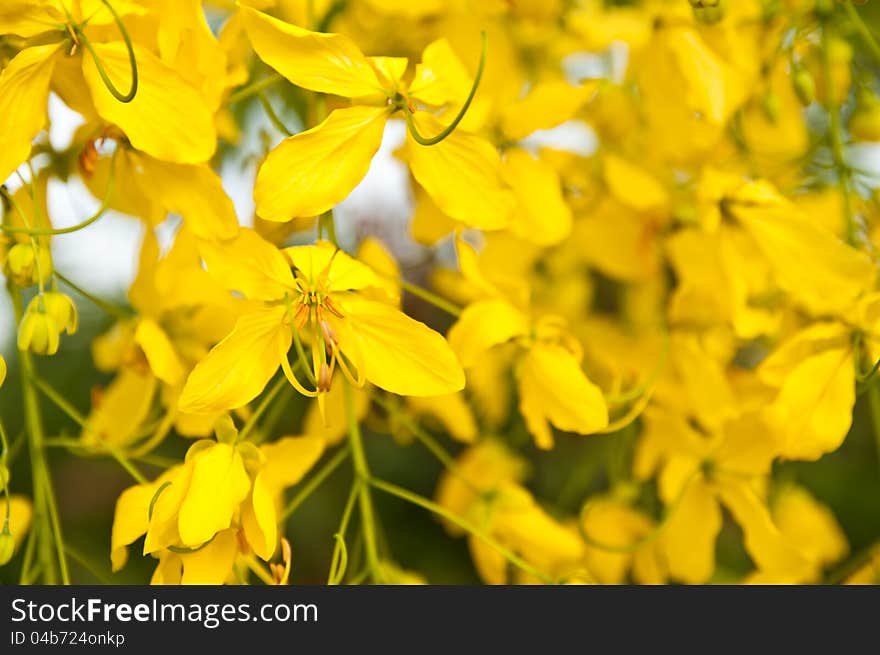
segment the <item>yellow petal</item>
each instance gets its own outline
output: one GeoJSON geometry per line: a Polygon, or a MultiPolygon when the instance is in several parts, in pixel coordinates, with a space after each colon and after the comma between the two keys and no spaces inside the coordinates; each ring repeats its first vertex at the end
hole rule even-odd
{"type": "Polygon", "coordinates": [[[639,167],[612,153],[607,153],[604,157],[604,179],[610,191],[618,201],[637,211],[643,212],[663,210],[669,204],[669,197],[665,188],[651,175],[639,167]]]}
{"type": "Polygon", "coordinates": [[[138,324],[134,338],[144,352],[151,369],[158,378],[171,385],[176,385],[181,382],[185,373],[184,366],[176,352],[173,345],[168,336],[156,322],[148,318],[144,318],[138,324]]]}
{"type": "Polygon", "coordinates": [[[375,272],[377,278],[381,284],[381,289],[374,292],[365,291],[370,297],[379,300],[387,300],[399,307],[402,293],[401,280],[402,274],[399,266],[394,256],[378,238],[368,237],[361,242],[356,254],[357,259],[375,272]]]}
{"type": "Polygon", "coordinates": [[[238,505],[246,498],[251,485],[240,454],[229,444],[218,443],[198,453],[194,458],[192,476],[189,487],[179,509],[178,528],[182,545],[190,547],[200,547],[218,532],[228,528],[238,505]]]}
{"type": "Polygon", "coordinates": [[[431,396],[458,391],[464,387],[464,374],[454,354],[444,338],[421,322],[412,319],[393,307],[383,303],[351,297],[347,297],[340,303],[346,320],[338,322],[341,348],[361,369],[367,380],[384,390],[402,395],[431,396]]]}
{"type": "Polygon", "coordinates": [[[274,442],[262,445],[260,449],[266,458],[266,463],[260,474],[266,486],[274,492],[279,492],[284,489],[298,483],[320,458],[324,451],[325,445],[324,439],[319,436],[283,437],[274,442]]]}
{"type": "Polygon", "coordinates": [[[116,503],[111,534],[111,565],[114,572],[124,567],[128,557],[127,546],[146,533],[149,526],[148,512],[150,504],[160,484],[158,481],[153,483],[137,485],[125,489],[120,495],[116,503]]]}
{"type": "Polygon", "coordinates": [[[0,183],[4,182],[29,156],[33,139],[43,127],[46,121],[50,81],[54,66],[55,54],[58,50],[59,45],[47,45],[28,48],[20,51],[7,65],[0,74],[0,143],[4,144],[0,150],[0,183]]]}
{"type": "Polygon", "coordinates": [[[158,564],[151,577],[150,585],[180,585],[182,574],[182,562],[180,554],[165,551],[161,555],[158,564]]]}
{"type": "Polygon", "coordinates": [[[44,2],[36,2],[32,0],[4,0],[0,10],[0,34],[7,35],[14,35],[27,38],[53,30],[56,25],[65,23],[65,16],[54,3],[44,2]]]}
{"type": "Polygon", "coordinates": [[[244,406],[260,394],[280,365],[279,353],[288,353],[292,340],[291,330],[283,322],[287,309],[281,306],[242,316],[231,333],[212,349],[206,358],[197,365],[190,374],[180,397],[178,406],[182,411],[190,413],[210,413],[244,406]]]}
{"type": "Polygon", "coordinates": [[[232,571],[238,546],[235,530],[223,530],[208,545],[193,553],[179,554],[183,569],[179,584],[188,585],[222,585],[232,571]]]}
{"type": "Polygon", "coordinates": [[[732,211],[737,219],[752,235],[775,272],[779,285],[794,298],[815,314],[841,313],[849,310],[859,295],[873,288],[876,271],[868,255],[842,242],[832,233],[799,214],[793,206],[761,188],[767,186],[754,183],[741,192],[742,206],[734,203],[732,211]]]}
{"type": "MultiPolygon", "coordinates": [[[[516,204],[513,194],[505,188],[500,177],[500,158],[494,147],[485,140],[457,129],[443,141],[433,146],[421,146],[408,136],[407,159],[414,176],[442,211],[449,216],[471,227],[489,230],[495,230],[507,227],[516,204]]],[[[443,131],[446,126],[433,116],[424,112],[416,112],[414,120],[421,134],[429,138],[443,131]]]]}
{"type": "Polygon", "coordinates": [[[325,283],[328,291],[341,291],[384,286],[384,281],[370,268],[339,249],[329,242],[321,241],[314,245],[290,247],[283,250],[295,267],[301,271],[309,281],[315,283],[320,282],[325,283]]]}
{"type": "Polygon", "coordinates": [[[254,478],[252,491],[241,508],[241,520],[247,542],[258,556],[267,561],[272,557],[277,541],[277,532],[275,504],[270,490],[264,481],[262,473],[254,478]]]}
{"type": "Polygon", "coordinates": [[[842,443],[852,424],[852,413],[855,402],[855,369],[851,348],[838,348],[825,351],[805,359],[788,374],[776,398],[767,409],[768,423],[781,435],[780,454],[791,459],[816,460],[824,454],[835,451],[842,443]]]}
{"type": "Polygon", "coordinates": [[[96,445],[104,441],[116,446],[128,444],[150,412],[158,380],[150,372],[142,373],[127,367],[122,369],[117,377],[107,386],[87,419],[82,435],[84,442],[96,445]]]}
{"type": "Polygon", "coordinates": [[[318,126],[286,139],[268,155],[258,172],[254,193],[258,215],[265,220],[284,222],[300,216],[316,216],[332,208],[347,197],[367,173],[373,156],[381,145],[388,109],[381,107],[355,106],[334,111],[318,126]]]}
{"type": "Polygon", "coordinates": [[[17,550],[21,545],[31,526],[33,519],[33,506],[29,498],[22,495],[14,494],[9,495],[9,528],[13,538],[14,550],[17,550]]]}
{"type": "Polygon", "coordinates": [[[558,345],[538,343],[531,348],[520,363],[517,372],[520,397],[520,410],[539,448],[550,448],[553,444],[553,437],[548,425],[548,421],[560,430],[582,434],[591,434],[608,425],[608,412],[601,390],[588,379],[571,353],[558,345]]]}
{"type": "Polygon", "coordinates": [[[314,91],[350,97],[365,96],[383,92],[383,87],[366,57],[348,37],[340,34],[326,34],[313,32],[279,20],[247,7],[241,7],[242,15],[247,32],[255,51],[261,59],[296,85],[314,91]]]}
{"type": "MultiPolygon", "coordinates": [[[[97,111],[103,119],[119,126],[135,148],[164,161],[187,164],[204,163],[214,154],[216,143],[213,116],[200,95],[180,78],[178,74],[146,49],[135,46],[139,80],[137,94],[130,103],[121,103],[112,96],[99,76],[93,60],[90,56],[83,56],[83,73],[97,111]]],[[[129,88],[131,75],[128,51],[122,42],[92,44],[110,79],[124,92],[129,88]]]]}
{"type": "Polygon", "coordinates": [[[502,114],[502,128],[506,137],[513,140],[519,140],[539,130],[552,128],[572,118],[594,93],[596,86],[592,84],[575,87],[563,81],[551,81],[537,84],[525,98],[507,106],[502,114]]]}
{"type": "Polygon", "coordinates": [[[808,569],[808,562],[783,536],[773,523],[769,512],[764,504],[749,486],[748,482],[740,478],[726,478],[718,484],[720,498],[743,530],[745,546],[753,560],[759,569],[781,575],[794,575],[808,569]]]}
{"type": "Polygon", "coordinates": [[[721,527],[722,515],[718,502],[701,477],[691,481],[680,502],[675,507],[662,536],[662,545],[666,554],[671,576],[688,584],[703,584],[709,579],[715,569],[715,541],[721,527]]]}
{"type": "Polygon", "coordinates": [[[189,229],[198,237],[204,239],[231,239],[238,233],[238,222],[232,202],[223,189],[220,177],[207,165],[189,165],[164,162],[145,155],[132,153],[135,165],[144,177],[143,182],[147,192],[157,196],[166,212],[179,214],[189,229]]]}
{"type": "Polygon", "coordinates": [[[448,40],[442,37],[426,46],[422,54],[422,61],[417,65],[414,77],[409,87],[409,95],[425,104],[438,107],[451,102],[463,102],[469,93],[473,80],[465,67],[453,50],[448,40]]]}
{"type": "MultiPolygon", "coordinates": [[[[158,496],[154,495],[151,500],[153,510],[144,542],[143,553],[145,555],[159,551],[171,545],[179,544],[180,538],[178,527],[179,510],[189,488],[193,470],[193,461],[188,461],[182,465],[171,469],[156,490],[162,489],[158,496]]],[[[213,443],[208,441],[198,441],[198,447],[204,447],[213,443]]]]}
{"type": "Polygon", "coordinates": [[[465,443],[473,443],[476,439],[479,431],[473,412],[461,392],[440,396],[416,398],[408,398],[407,407],[415,416],[426,415],[431,416],[439,421],[453,439],[465,443]]]}
{"type": "Polygon", "coordinates": [[[821,566],[834,563],[847,555],[849,550],[846,536],[831,510],[812,496],[806,489],[793,485],[786,485],[773,497],[772,512],[773,521],[789,542],[796,545],[799,551],[815,563],[821,566]]]}
{"type": "Polygon", "coordinates": [[[512,148],[506,154],[502,169],[503,180],[513,189],[518,205],[511,222],[511,231],[520,237],[542,246],[549,246],[560,242],[570,234],[572,225],[572,213],[563,196],[559,176],[550,166],[519,148],[512,148]]]}
{"type": "Polygon", "coordinates": [[[459,358],[464,368],[469,369],[477,364],[481,355],[492,347],[528,333],[530,328],[527,317],[507,301],[500,299],[492,299],[473,303],[467,307],[449,331],[448,337],[450,345],[459,358]]]}
{"type": "Polygon", "coordinates": [[[368,59],[379,79],[382,87],[387,90],[398,90],[401,86],[403,77],[408,67],[408,59],[405,57],[399,57],[375,56],[368,59]]]}
{"type": "Polygon", "coordinates": [[[199,242],[199,251],[204,259],[209,273],[227,289],[238,291],[251,300],[279,300],[296,285],[289,264],[280,251],[271,243],[262,238],[257,232],[251,229],[242,229],[234,240],[222,242],[204,241],[199,242]]]}

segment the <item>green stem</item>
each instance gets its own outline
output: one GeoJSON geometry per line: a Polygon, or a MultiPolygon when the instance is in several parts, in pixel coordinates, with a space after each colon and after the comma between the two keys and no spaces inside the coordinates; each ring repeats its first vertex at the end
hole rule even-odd
{"type": "Polygon", "coordinates": [[[877,450],[878,463],[880,463],[880,388],[875,384],[869,386],[867,392],[871,415],[872,428],[877,450]]]}
{"type": "MultiPolygon", "coordinates": [[[[42,378],[35,376],[33,380],[34,385],[50,400],[85,431],[89,432],[87,421],[68,401],[42,378]]],[[[143,484],[147,482],[145,476],[122,454],[120,450],[108,442],[99,435],[95,434],[100,444],[138,483],[143,484]]]]}
{"type": "Polygon", "coordinates": [[[397,280],[403,289],[455,317],[459,317],[463,311],[460,307],[432,292],[419,286],[402,279],[397,280]]]}
{"type": "Polygon", "coordinates": [[[429,511],[454,524],[482,541],[502,555],[512,564],[526,573],[540,580],[546,584],[553,584],[556,582],[550,577],[540,572],[519,556],[498,542],[484,531],[465,519],[449,511],[437,503],[396,485],[377,479],[371,479],[370,484],[376,488],[429,511]]]}
{"type": "Polygon", "coordinates": [[[259,101],[266,115],[276,130],[287,137],[293,136],[293,132],[286,127],[286,126],[275,111],[266,95],[259,92],[258,97],[259,101]]]}
{"type": "Polygon", "coordinates": [[[273,73],[267,77],[252,83],[233,94],[231,94],[227,100],[227,104],[234,104],[242,101],[260,93],[264,90],[272,86],[283,79],[281,75],[277,73],[273,73]]]}
{"type": "Polygon", "coordinates": [[[357,414],[354,407],[353,393],[350,385],[346,379],[344,388],[345,392],[345,402],[354,471],[360,487],[358,496],[364,542],[367,560],[374,582],[380,582],[380,566],[377,546],[374,510],[369,488],[370,474],[363,445],[357,414]]]}
{"type": "MultiPolygon", "coordinates": [[[[111,165],[106,190],[100,206],[96,212],[89,218],[75,225],[65,228],[40,228],[16,227],[4,225],[0,225],[0,230],[8,233],[17,234],[26,234],[32,236],[48,236],[63,235],[77,232],[91,225],[101,218],[107,212],[115,184],[116,152],[114,152],[111,161],[111,165]]],[[[15,202],[5,191],[3,192],[11,203],[15,202]]]]}
{"type": "Polygon", "coordinates": [[[868,27],[855,7],[850,0],[846,0],[842,3],[848,16],[870,51],[875,58],[880,62],[880,46],[868,27]]]}
{"type": "Polygon", "coordinates": [[[874,555],[880,552],[880,546],[876,541],[855,554],[846,561],[827,573],[822,584],[835,585],[839,585],[873,559],[874,555]]]}
{"type": "Polygon", "coordinates": [[[69,544],[65,546],[65,551],[70,558],[95,578],[100,583],[104,585],[111,585],[115,583],[106,575],[100,572],[98,566],[91,562],[83,555],[78,551],[73,549],[69,544]]]}
{"type": "MultiPolygon", "coordinates": [[[[66,585],[70,584],[62,531],[50,475],[49,475],[44,443],[44,431],[35,382],[36,376],[33,361],[29,351],[19,351],[25,424],[29,437],[36,512],[44,518],[48,519],[58,561],[58,567],[62,583],[66,585]]],[[[52,543],[44,538],[41,542],[41,557],[45,566],[46,580],[48,584],[55,584],[55,568],[52,564],[52,543]]],[[[23,302],[18,294],[13,293],[14,305],[19,321],[23,311],[23,302]]]]}
{"type": "Polygon", "coordinates": [[[167,410],[161,421],[153,433],[149,438],[136,447],[132,448],[128,451],[128,457],[135,459],[142,458],[150,453],[163,442],[173,427],[177,416],[176,408],[167,410]]]}
{"type": "Polygon", "coordinates": [[[404,427],[429,451],[433,454],[448,471],[458,479],[473,493],[478,496],[482,496],[483,492],[479,489],[463,474],[454,458],[431,435],[403,413],[389,401],[375,394],[373,399],[387,414],[404,427]]]}
{"type": "Polygon", "coordinates": [[[316,472],[295,496],[291,500],[284,509],[281,515],[280,521],[286,521],[296,510],[339,466],[349,456],[349,449],[346,447],[341,449],[316,472]]]}
{"type": "Polygon", "coordinates": [[[421,135],[416,128],[412,112],[406,105],[402,108],[410,134],[415,141],[423,146],[433,146],[443,141],[454,131],[465,116],[475,96],[481,81],[485,66],[488,46],[488,39],[487,34],[484,30],[481,34],[481,55],[476,75],[468,96],[460,111],[450,124],[436,136],[428,138],[421,135]]]}
{"type": "Polygon", "coordinates": [[[331,560],[330,570],[328,576],[328,585],[338,585],[344,576],[347,564],[347,550],[345,544],[345,536],[351,516],[356,498],[358,498],[361,491],[362,482],[356,479],[352,485],[342,516],[338,530],[334,535],[336,542],[331,560]]]}
{"type": "Polygon", "coordinates": [[[259,420],[275,399],[282,389],[288,386],[286,379],[282,374],[275,382],[267,394],[265,394],[257,408],[256,408],[240,431],[238,437],[237,441],[244,441],[255,427],[259,420]]]}
{"type": "Polygon", "coordinates": [[[318,226],[319,234],[319,239],[325,232],[328,240],[338,248],[338,243],[335,226],[334,218],[332,210],[329,210],[319,217],[319,222],[318,226]]]}
{"type": "Polygon", "coordinates": [[[55,277],[69,287],[78,294],[85,298],[109,315],[121,320],[128,320],[134,316],[124,309],[111,304],[89,293],[71,280],[56,270],[53,273],[55,277]]]}

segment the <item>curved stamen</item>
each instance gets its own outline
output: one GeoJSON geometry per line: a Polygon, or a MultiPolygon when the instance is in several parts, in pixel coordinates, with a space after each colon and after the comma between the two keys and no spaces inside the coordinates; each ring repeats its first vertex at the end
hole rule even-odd
{"type": "Polygon", "coordinates": [[[281,366],[285,376],[296,391],[307,397],[314,398],[318,396],[318,391],[314,390],[309,390],[304,387],[297,378],[290,365],[286,352],[284,352],[283,347],[279,353],[280,357],[281,366]]]}
{"type": "Polygon", "coordinates": [[[129,34],[122,20],[107,0],[101,0],[102,4],[110,11],[116,24],[119,29],[128,52],[131,71],[131,83],[130,90],[124,94],[117,89],[104,68],[103,64],[94,49],[91,43],[81,28],[75,28],[76,33],[83,45],[92,57],[99,75],[111,95],[121,103],[129,103],[135,98],[138,88],[138,73],[137,64],[132,42],[129,34]]]}
{"type": "Polygon", "coordinates": [[[439,134],[430,138],[426,138],[419,133],[415,125],[413,117],[413,111],[408,108],[404,108],[404,112],[410,134],[415,141],[421,145],[426,146],[436,145],[444,140],[455,130],[466,114],[475,96],[481,80],[485,65],[488,44],[487,33],[481,31],[482,47],[480,60],[474,81],[468,96],[464,104],[455,119],[439,134]]]}

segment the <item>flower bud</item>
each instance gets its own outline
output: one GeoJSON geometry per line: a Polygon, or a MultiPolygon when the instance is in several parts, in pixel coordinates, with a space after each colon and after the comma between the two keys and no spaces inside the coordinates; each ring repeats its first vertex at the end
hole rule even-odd
{"type": "Polygon", "coordinates": [[[2,387],[7,375],[7,364],[4,357],[0,354],[0,387],[2,387]]]}
{"type": "Polygon", "coordinates": [[[61,330],[53,317],[46,313],[43,308],[35,308],[29,307],[23,318],[19,327],[18,338],[18,347],[22,352],[27,350],[39,355],[54,355],[58,350],[61,330]]]}
{"type": "Polygon", "coordinates": [[[8,519],[2,531],[0,531],[0,567],[6,564],[11,560],[14,553],[15,543],[13,536],[10,531],[8,525],[8,519]]]}
{"type": "Polygon", "coordinates": [[[834,0],[816,0],[815,5],[815,10],[816,14],[820,17],[826,17],[830,16],[833,12],[834,8],[834,0]]]}
{"type": "Polygon", "coordinates": [[[6,273],[18,287],[29,287],[39,282],[39,276],[42,275],[44,282],[52,272],[51,256],[46,248],[35,249],[31,243],[16,243],[8,251],[4,268],[6,273]]]}
{"type": "Polygon", "coordinates": [[[689,0],[695,17],[698,22],[708,25],[717,23],[725,17],[727,0],[689,0]]]}
{"type": "Polygon", "coordinates": [[[793,87],[796,94],[802,105],[808,106],[814,102],[816,98],[816,85],[813,77],[808,70],[802,67],[795,68],[795,71],[792,80],[793,87]]]}
{"type": "Polygon", "coordinates": [[[232,418],[228,414],[224,414],[217,419],[214,425],[214,430],[217,441],[221,443],[234,444],[238,436],[239,432],[234,423],[232,418]]]}
{"type": "MultiPolygon", "coordinates": [[[[43,305],[47,314],[51,316],[55,321],[59,328],[65,330],[68,335],[76,333],[78,326],[78,313],[75,305],[71,298],[65,294],[55,291],[42,294],[43,305]]],[[[39,298],[35,298],[31,303],[32,306],[39,298]]]]}
{"type": "Polygon", "coordinates": [[[781,104],[779,96],[775,93],[771,91],[767,91],[762,98],[761,105],[763,111],[768,121],[775,124],[779,119],[781,108],[781,104]]]}

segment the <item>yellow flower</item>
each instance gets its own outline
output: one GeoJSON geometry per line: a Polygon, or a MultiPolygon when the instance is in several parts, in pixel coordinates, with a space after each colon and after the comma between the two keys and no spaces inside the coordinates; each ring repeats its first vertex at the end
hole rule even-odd
{"type": "MultiPolygon", "coordinates": [[[[137,70],[137,84],[134,79],[128,46],[124,41],[97,42],[94,32],[113,24],[115,17],[104,4],[73,2],[68,13],[67,3],[56,1],[33,5],[16,1],[0,25],[0,32],[27,37],[40,36],[41,44],[27,47],[16,54],[0,74],[0,134],[5,145],[0,156],[0,180],[5,180],[29,156],[32,140],[46,123],[49,90],[54,90],[71,106],[85,115],[97,114],[108,123],[117,125],[134,147],[159,159],[182,164],[200,163],[210,158],[217,144],[211,113],[200,94],[182,79],[178,73],[147,48],[133,42],[131,48],[137,70]],[[133,97],[123,97],[119,90],[129,88],[134,92],[133,97]],[[110,91],[104,77],[116,87],[116,96],[110,91]]],[[[118,3],[123,15],[142,12],[131,3],[118,3]]]]}
{"type": "Polygon", "coordinates": [[[758,413],[747,413],[725,421],[719,431],[706,434],[686,417],[662,408],[650,408],[644,413],[645,429],[638,447],[634,464],[636,475],[644,480],[659,466],[659,492],[670,514],[662,534],[662,547],[669,565],[670,577],[687,583],[698,584],[707,582],[715,570],[715,541],[722,524],[721,506],[726,507],[743,530],[745,547],[758,567],[783,574],[803,570],[804,558],[783,535],[774,523],[761,494],[772,461],[777,453],[777,445],[758,413]]]}
{"type": "Polygon", "coordinates": [[[788,483],[771,496],[771,511],[774,522],[801,557],[799,562],[804,564],[802,571],[789,568],[780,575],[774,571],[758,571],[748,576],[747,581],[754,584],[798,584],[818,582],[824,568],[837,562],[848,554],[849,548],[846,537],[830,509],[815,499],[806,489],[788,483]]]}
{"type": "MultiPolygon", "coordinates": [[[[320,215],[345,199],[367,172],[372,158],[380,146],[386,121],[400,110],[422,134],[438,135],[446,129],[433,114],[419,109],[420,105],[437,108],[464,102],[468,87],[467,76],[451,49],[442,41],[428,46],[410,84],[403,80],[409,60],[395,57],[367,57],[344,35],[312,32],[243,6],[241,11],[248,34],[259,57],[296,85],[314,91],[353,99],[353,106],[332,111],[319,125],[287,139],[271,152],[259,170],[254,192],[258,215],[266,220],[288,221],[296,217],[320,215]]],[[[515,206],[512,194],[501,184],[498,153],[486,140],[456,130],[440,142],[430,146],[417,144],[410,129],[408,159],[413,175],[445,212],[456,219],[504,224],[515,206]]]]}
{"type": "Polygon", "coordinates": [[[293,386],[306,395],[321,398],[330,389],[333,372],[337,365],[350,380],[361,385],[367,381],[384,390],[402,395],[431,396],[462,390],[465,375],[443,337],[389,304],[364,297],[363,290],[386,288],[383,280],[371,269],[325,242],[279,250],[250,231],[242,231],[237,240],[227,243],[204,243],[202,251],[210,272],[230,288],[239,291],[256,302],[254,312],[243,315],[234,328],[189,375],[178,405],[186,412],[207,413],[242,407],[258,395],[280,366],[293,386]],[[286,355],[295,341],[298,357],[316,388],[307,390],[296,376],[286,355]],[[303,342],[311,346],[311,362],[300,351],[303,342]]]}
{"type": "Polygon", "coordinates": [[[479,368],[484,351],[514,340],[521,346],[522,353],[516,366],[520,410],[537,446],[551,449],[554,441],[550,424],[565,431],[589,434],[597,432],[608,425],[608,410],[601,391],[583,372],[580,365],[581,347],[570,337],[556,319],[548,316],[532,325],[526,315],[503,299],[490,299],[474,303],[467,307],[449,333],[450,343],[466,369],[479,368]]]}
{"type": "MultiPolygon", "coordinates": [[[[219,584],[224,581],[237,554],[251,550],[267,562],[272,556],[278,544],[278,505],[283,490],[299,481],[317,461],[324,449],[323,440],[313,437],[284,437],[258,448],[249,442],[229,443],[201,440],[191,446],[184,463],[169,470],[151,483],[133,486],[123,491],[117,502],[111,542],[111,559],[114,572],[123,567],[128,559],[127,546],[145,534],[143,554],[157,554],[161,558],[154,579],[163,581],[177,580],[171,583],[219,584]]],[[[237,434],[233,428],[230,434],[234,439],[237,434]]]]}

